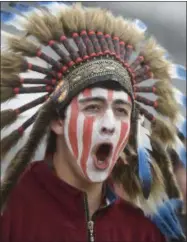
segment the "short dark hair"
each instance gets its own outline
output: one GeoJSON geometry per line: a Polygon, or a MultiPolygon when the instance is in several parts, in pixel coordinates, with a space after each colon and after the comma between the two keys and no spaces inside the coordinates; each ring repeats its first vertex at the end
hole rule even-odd
{"type": "Polygon", "coordinates": [[[102,82],[97,82],[89,86],[88,88],[94,88],[98,87],[99,88],[103,88],[112,90],[119,91],[123,90],[125,91],[124,89],[118,82],[114,81],[100,81],[102,82]]]}

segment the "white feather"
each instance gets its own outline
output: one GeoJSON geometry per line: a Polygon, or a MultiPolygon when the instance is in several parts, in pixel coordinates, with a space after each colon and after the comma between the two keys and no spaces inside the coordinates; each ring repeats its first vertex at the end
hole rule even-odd
{"type": "Polygon", "coordinates": [[[173,87],[173,93],[176,100],[180,105],[181,105],[185,104],[183,102],[183,98],[184,94],[179,90],[177,88],[173,87]]]}
{"type": "Polygon", "coordinates": [[[171,68],[170,69],[170,74],[171,78],[176,79],[182,80],[186,80],[186,68],[184,66],[175,64],[172,64],[171,68]]]}
{"type": "Polygon", "coordinates": [[[143,147],[147,149],[152,150],[152,148],[149,136],[150,136],[150,131],[144,127],[142,125],[144,121],[144,116],[142,115],[139,116],[140,121],[138,123],[138,138],[139,136],[138,143],[138,147],[143,147]]]}
{"type": "Polygon", "coordinates": [[[69,6],[63,2],[64,3],[60,2],[51,2],[47,4],[42,3],[41,5],[40,3],[40,5],[47,8],[53,15],[57,16],[59,13],[60,12],[66,8],[70,7],[69,6]]]}
{"type": "Polygon", "coordinates": [[[143,33],[147,31],[147,25],[145,23],[138,19],[135,19],[133,22],[138,30],[143,33]]]}
{"type": "Polygon", "coordinates": [[[23,31],[25,31],[24,25],[27,24],[28,20],[24,17],[14,14],[14,18],[11,20],[6,22],[6,25],[11,25],[15,27],[17,29],[23,31]]]}

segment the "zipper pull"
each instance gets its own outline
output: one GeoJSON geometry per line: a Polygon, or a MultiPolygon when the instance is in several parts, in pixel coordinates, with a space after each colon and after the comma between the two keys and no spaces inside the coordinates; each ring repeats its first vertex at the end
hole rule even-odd
{"type": "Polygon", "coordinates": [[[90,242],[94,242],[94,237],[93,233],[94,229],[94,222],[92,221],[88,221],[88,228],[90,235],[90,242]]]}

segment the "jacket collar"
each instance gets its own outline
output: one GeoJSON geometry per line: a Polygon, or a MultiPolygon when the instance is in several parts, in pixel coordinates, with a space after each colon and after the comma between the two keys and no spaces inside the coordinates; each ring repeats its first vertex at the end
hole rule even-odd
{"type": "MultiPolygon", "coordinates": [[[[44,161],[40,161],[38,162],[34,162],[33,167],[33,172],[35,177],[38,181],[41,186],[52,196],[62,204],[65,206],[75,207],[75,200],[77,205],[79,204],[81,208],[82,207],[84,198],[84,192],[74,187],[57,177],[49,165],[44,161]]],[[[104,200],[102,204],[102,207],[107,207],[113,204],[118,198],[116,194],[114,192],[110,184],[106,182],[106,183],[103,184],[103,196],[104,200]]]]}

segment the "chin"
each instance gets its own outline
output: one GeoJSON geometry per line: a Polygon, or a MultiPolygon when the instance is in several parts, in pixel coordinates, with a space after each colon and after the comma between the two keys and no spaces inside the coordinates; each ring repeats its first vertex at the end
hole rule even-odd
{"type": "Polygon", "coordinates": [[[91,171],[93,172],[89,172],[87,175],[86,179],[89,180],[90,183],[100,183],[106,181],[109,176],[108,172],[104,171],[91,171]]]}

